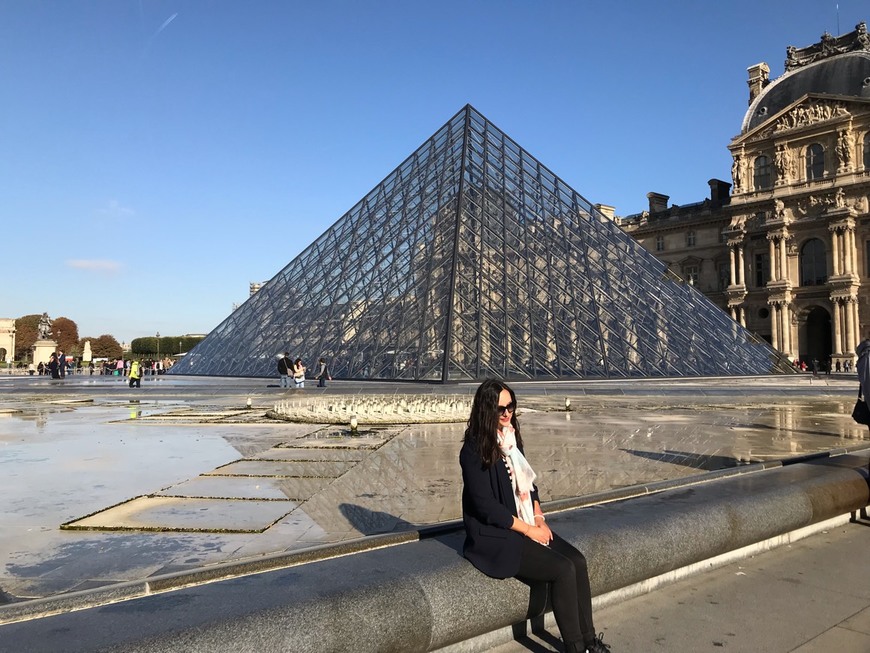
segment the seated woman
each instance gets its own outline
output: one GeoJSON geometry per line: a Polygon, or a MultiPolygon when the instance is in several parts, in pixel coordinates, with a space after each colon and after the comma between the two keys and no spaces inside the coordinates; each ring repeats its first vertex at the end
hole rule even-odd
{"type": "Polygon", "coordinates": [[[517,405],[515,394],[507,384],[496,380],[487,380],[480,385],[475,395],[460,455],[463,482],[462,507],[466,537],[463,550],[465,557],[478,569],[488,576],[501,579],[515,577],[521,580],[551,582],[551,601],[555,618],[567,653],[607,653],[610,649],[595,632],[592,615],[590,586],[585,558],[577,549],[549,529],[540,507],[534,472],[524,457],[519,425],[515,413],[517,405]]]}

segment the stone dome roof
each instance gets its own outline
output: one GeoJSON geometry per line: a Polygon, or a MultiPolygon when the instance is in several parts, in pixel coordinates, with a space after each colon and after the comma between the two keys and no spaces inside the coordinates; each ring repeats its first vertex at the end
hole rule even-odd
{"type": "Polygon", "coordinates": [[[761,124],[791,104],[807,94],[833,95],[866,99],[870,98],[870,52],[856,51],[842,54],[811,63],[788,72],[764,88],[751,103],[743,121],[741,132],[745,133],[761,124]]]}

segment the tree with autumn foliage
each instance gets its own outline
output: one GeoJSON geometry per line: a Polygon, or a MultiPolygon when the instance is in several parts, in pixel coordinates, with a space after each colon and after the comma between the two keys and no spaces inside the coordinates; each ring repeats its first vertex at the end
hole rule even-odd
{"type": "Polygon", "coordinates": [[[77,323],[66,317],[58,317],[53,320],[52,325],[52,337],[58,344],[59,349],[67,355],[78,357],[82,354],[78,347],[79,337],[77,323]]]}
{"type": "Polygon", "coordinates": [[[84,345],[84,341],[90,340],[91,344],[91,350],[93,358],[105,358],[112,359],[121,358],[123,354],[122,348],[120,344],[113,336],[104,334],[96,338],[90,337],[82,338],[80,342],[81,349],[84,345]]]}
{"type": "Polygon", "coordinates": [[[30,352],[38,337],[38,325],[42,315],[33,314],[20,317],[15,320],[16,338],[14,355],[16,360],[24,360],[30,352]]]}

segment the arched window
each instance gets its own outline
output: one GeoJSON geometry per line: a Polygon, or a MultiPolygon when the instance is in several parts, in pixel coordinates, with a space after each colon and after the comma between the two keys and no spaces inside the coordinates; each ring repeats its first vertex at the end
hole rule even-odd
{"type": "Polygon", "coordinates": [[[820,144],[814,143],[807,147],[806,154],[806,179],[809,181],[823,178],[824,174],[825,162],[824,149],[820,144]]]}
{"type": "Polygon", "coordinates": [[[863,164],[865,170],[870,170],[870,133],[868,133],[864,136],[863,145],[863,164]]]}
{"type": "Polygon", "coordinates": [[[758,190],[770,188],[772,184],[770,162],[767,156],[761,155],[754,160],[754,172],[753,181],[755,190],[758,190]]]}
{"type": "Polygon", "coordinates": [[[820,239],[815,238],[809,240],[802,246],[800,254],[800,282],[802,286],[820,285],[825,283],[827,279],[827,273],[826,254],[824,244],[820,239]]]}

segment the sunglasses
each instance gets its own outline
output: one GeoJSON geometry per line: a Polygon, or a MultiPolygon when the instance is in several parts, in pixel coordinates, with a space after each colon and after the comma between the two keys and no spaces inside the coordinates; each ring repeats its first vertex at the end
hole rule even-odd
{"type": "Polygon", "coordinates": [[[516,406],[515,402],[512,402],[506,406],[499,406],[497,407],[499,415],[504,416],[507,412],[514,413],[516,406]]]}

